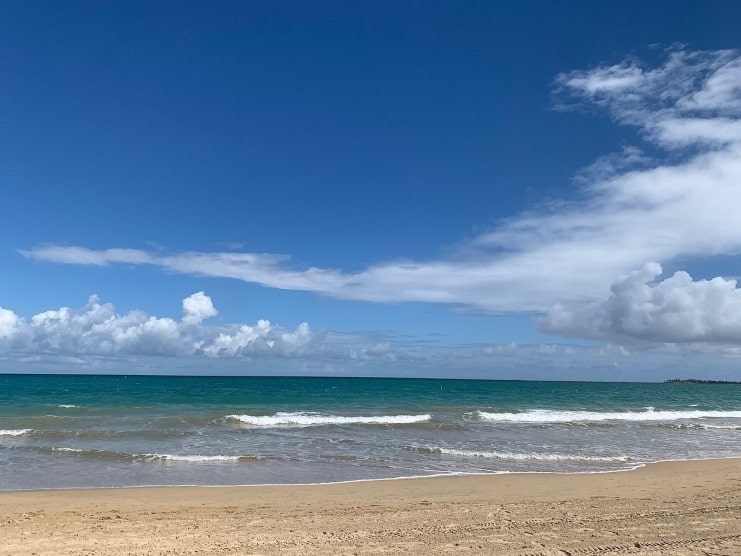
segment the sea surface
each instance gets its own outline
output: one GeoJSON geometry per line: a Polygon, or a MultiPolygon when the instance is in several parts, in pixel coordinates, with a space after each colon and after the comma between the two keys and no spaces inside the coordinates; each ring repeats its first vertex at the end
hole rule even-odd
{"type": "Polygon", "coordinates": [[[741,457],[741,385],[348,378],[104,376],[62,375],[0,375],[0,490],[159,485],[227,485],[315,483],[439,475],[520,472],[602,472],[629,469],[651,461],[741,457]]]}

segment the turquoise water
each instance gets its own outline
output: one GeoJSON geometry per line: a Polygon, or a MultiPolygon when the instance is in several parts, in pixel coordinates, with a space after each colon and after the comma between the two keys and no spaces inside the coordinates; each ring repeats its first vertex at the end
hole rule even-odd
{"type": "Polygon", "coordinates": [[[194,484],[209,485],[326,482],[446,474],[519,472],[595,472],[628,469],[649,461],[741,456],[741,385],[494,381],[364,378],[93,376],[75,375],[0,375],[0,490],[81,487],[194,484]]]}

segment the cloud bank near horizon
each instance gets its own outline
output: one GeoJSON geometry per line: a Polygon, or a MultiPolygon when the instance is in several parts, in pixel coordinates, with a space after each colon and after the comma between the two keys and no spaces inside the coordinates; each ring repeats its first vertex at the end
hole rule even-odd
{"type": "Polygon", "coordinates": [[[81,246],[41,245],[20,252],[30,259],[57,263],[105,266],[110,264],[153,265],[169,272],[201,276],[232,278],[273,288],[308,291],[333,298],[374,302],[423,302],[447,304],[487,314],[538,313],[546,315],[540,326],[553,333],[591,337],[596,322],[600,337],[638,338],[659,342],[740,341],[738,291],[729,281],[692,282],[689,276],[677,275],[651,287],[659,266],[680,258],[738,254],[741,250],[741,92],[741,54],[734,50],[693,52],[669,51],[662,65],[651,69],[634,60],[556,76],[556,106],[563,111],[590,107],[605,111],[616,124],[636,128],[650,148],[664,153],[663,160],[632,145],[598,160],[577,175],[581,195],[578,200],[557,202],[517,215],[457,247],[455,255],[437,260],[380,262],[356,273],[335,268],[295,268],[286,255],[230,252],[189,252],[172,254],[134,249],[89,249],[81,246]],[[719,322],[696,324],[708,316],[708,295],[716,285],[725,297],[728,325],[719,322]],[[639,298],[640,284],[652,291],[653,312],[638,325],[633,323],[638,313],[632,304],[639,298]],[[616,293],[616,278],[644,268],[626,282],[636,287],[616,293]],[[685,307],[676,308],[669,302],[684,292],[685,307]],[[678,332],[683,322],[691,325],[687,334],[678,332]],[[619,307],[630,316],[621,321],[619,307]]]}
{"type": "Polygon", "coordinates": [[[432,361],[477,356],[487,359],[499,355],[511,355],[516,351],[525,352],[574,354],[565,348],[553,346],[518,346],[512,343],[504,349],[500,346],[435,346],[406,338],[402,341],[371,333],[346,333],[334,331],[314,331],[305,321],[291,331],[262,318],[254,324],[212,324],[205,321],[219,314],[210,297],[201,291],[182,299],[182,316],[179,320],[151,315],[137,309],[121,315],[112,303],[103,303],[97,295],[91,295],[86,305],[78,310],[68,307],[44,311],[26,319],[7,308],[0,307],[0,357],[21,361],[28,357],[68,357],[82,361],[89,357],[160,356],[174,358],[191,357],[211,359],[296,359],[359,363],[366,361],[423,363],[432,361]]]}
{"type": "MultiPolygon", "coordinates": [[[[125,372],[129,374],[193,374],[248,375],[252,374],[344,376],[416,376],[496,379],[643,380],[661,380],[674,377],[670,369],[682,368],[682,376],[704,376],[710,363],[716,378],[731,379],[737,376],[737,364],[741,351],[737,346],[703,343],[683,345],[649,344],[645,342],[626,347],[610,343],[599,345],[494,343],[443,345],[380,333],[346,333],[326,330],[314,331],[306,322],[291,330],[261,319],[254,324],[220,324],[207,321],[218,314],[209,296],[201,291],[183,299],[181,319],[151,315],[137,310],[119,315],[111,303],[104,303],[94,294],[81,309],[63,307],[24,318],[8,308],[0,308],[0,372],[125,372]]],[[[628,277],[631,283],[646,277],[628,277]]]]}
{"type": "Polygon", "coordinates": [[[556,305],[539,322],[539,328],[543,331],[562,335],[624,343],[694,343],[741,344],[741,289],[737,288],[736,280],[717,277],[710,280],[694,281],[688,273],[680,271],[661,281],[655,282],[662,273],[662,267],[656,263],[650,263],[613,283],[610,298],[571,309],[556,305]]]}
{"type": "Polygon", "coordinates": [[[293,332],[260,319],[255,325],[207,325],[202,321],[218,315],[210,297],[198,291],[182,301],[183,315],[179,321],[168,317],[156,317],[137,310],[119,315],[111,303],[102,303],[96,295],[90,296],[87,305],[79,311],[66,307],[36,314],[29,319],[22,318],[9,309],[0,307],[0,352],[81,356],[86,355],[106,355],[177,356],[200,355],[217,358],[262,355],[281,357],[294,357],[302,355],[320,340],[320,335],[310,330],[308,323],[302,323],[293,332]]]}

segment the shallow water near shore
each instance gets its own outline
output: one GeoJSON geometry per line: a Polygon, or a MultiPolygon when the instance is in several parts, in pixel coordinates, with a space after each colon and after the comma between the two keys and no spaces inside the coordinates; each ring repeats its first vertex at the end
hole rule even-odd
{"type": "Polygon", "coordinates": [[[212,485],[317,483],[445,474],[524,472],[600,472],[628,469],[649,461],[741,457],[741,385],[720,385],[348,378],[108,376],[58,375],[0,375],[0,490],[157,485],[212,485]]]}

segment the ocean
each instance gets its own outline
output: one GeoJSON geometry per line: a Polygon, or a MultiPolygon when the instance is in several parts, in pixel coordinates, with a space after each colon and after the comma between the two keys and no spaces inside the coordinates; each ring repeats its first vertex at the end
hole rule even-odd
{"type": "Polygon", "coordinates": [[[458,380],[371,378],[209,377],[49,375],[0,375],[0,490],[161,485],[226,485],[319,483],[443,475],[522,472],[604,472],[630,469],[652,461],[741,457],[741,389],[740,385],[458,380]]]}

